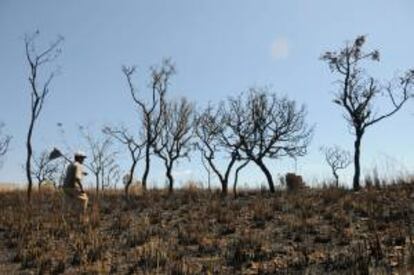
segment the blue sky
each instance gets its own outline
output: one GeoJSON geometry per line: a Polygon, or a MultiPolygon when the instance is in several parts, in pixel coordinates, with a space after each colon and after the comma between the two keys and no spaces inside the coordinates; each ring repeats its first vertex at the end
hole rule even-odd
{"type": "MultiPolygon", "coordinates": [[[[352,150],[353,139],[339,109],[332,102],[335,77],[318,57],[326,50],[336,49],[361,34],[368,34],[367,47],[379,49],[381,53],[381,62],[371,68],[371,73],[380,79],[389,79],[396,74],[414,66],[413,52],[414,38],[412,34],[414,2],[409,0],[391,1],[324,1],[320,0],[274,1],[197,1],[189,0],[163,1],[159,0],[143,1],[80,1],[34,1],[0,0],[0,120],[6,123],[6,130],[14,137],[11,149],[0,172],[0,182],[25,182],[22,165],[25,158],[24,143],[29,117],[28,69],[24,55],[23,34],[40,30],[39,48],[60,35],[65,37],[62,54],[55,63],[61,67],[61,73],[54,81],[34,137],[34,144],[38,151],[62,144],[56,125],[59,121],[66,127],[67,141],[75,149],[83,147],[76,131],[77,125],[89,125],[97,131],[103,124],[124,124],[136,130],[137,117],[127,91],[127,87],[120,69],[123,64],[136,64],[138,68],[136,83],[143,91],[148,83],[148,67],[158,63],[165,57],[171,57],[177,67],[177,74],[172,80],[170,97],[185,96],[200,106],[236,95],[252,86],[269,86],[274,91],[308,106],[308,123],[316,125],[315,134],[307,156],[298,160],[296,171],[303,174],[308,182],[329,178],[330,174],[318,149],[322,145],[337,144],[352,150]]],[[[381,174],[399,172],[412,173],[414,138],[414,106],[412,101],[396,116],[368,130],[363,141],[363,173],[368,173],[376,166],[381,174]]],[[[203,180],[205,176],[196,153],[190,162],[182,161],[177,170],[177,180],[182,182],[188,179],[203,180]]],[[[294,161],[287,159],[268,162],[275,179],[279,174],[295,170],[294,161]]],[[[242,173],[242,182],[266,183],[258,168],[251,166],[242,173]]],[[[150,176],[151,182],[164,182],[162,165],[156,160],[150,176]]],[[[352,173],[351,166],[344,174],[347,180],[352,173]]],[[[119,160],[125,166],[127,155],[119,160]]],[[[137,175],[142,175],[142,168],[138,167],[137,175]]]]}

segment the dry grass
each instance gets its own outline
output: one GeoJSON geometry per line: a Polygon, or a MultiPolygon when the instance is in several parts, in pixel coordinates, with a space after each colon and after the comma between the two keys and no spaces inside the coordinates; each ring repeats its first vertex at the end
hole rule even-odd
{"type": "Polygon", "coordinates": [[[356,193],[337,188],[307,189],[297,193],[279,191],[276,195],[260,192],[241,192],[237,199],[221,197],[219,193],[204,191],[193,185],[171,194],[163,190],[148,191],[145,195],[135,191],[128,204],[123,200],[121,191],[106,191],[98,200],[92,196],[88,223],[78,223],[77,218],[62,214],[59,194],[51,190],[35,194],[31,208],[25,204],[25,193],[21,191],[0,192],[0,274],[26,273],[77,274],[82,273],[110,273],[131,274],[135,273],[188,274],[231,274],[238,273],[257,274],[294,273],[320,274],[324,273],[369,274],[388,274],[395,271],[404,273],[414,267],[413,200],[414,184],[401,183],[379,189],[362,190],[356,193]]]}
{"type": "Polygon", "coordinates": [[[0,183],[0,192],[5,192],[10,191],[21,190],[22,188],[22,187],[18,185],[20,184],[8,183],[0,183]]]}

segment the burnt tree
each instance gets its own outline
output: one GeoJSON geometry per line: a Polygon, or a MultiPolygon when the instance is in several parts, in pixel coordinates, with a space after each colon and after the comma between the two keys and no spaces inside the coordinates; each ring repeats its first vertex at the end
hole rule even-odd
{"type": "Polygon", "coordinates": [[[345,46],[337,51],[330,51],[326,52],[321,56],[321,60],[327,62],[331,71],[339,76],[339,91],[335,94],[333,102],[339,106],[344,110],[346,120],[353,130],[355,136],[354,147],[354,167],[353,188],[357,191],[360,187],[360,177],[361,171],[360,166],[361,144],[362,138],[367,129],[371,126],[397,113],[412,95],[412,91],[414,80],[414,70],[410,70],[395,80],[383,85],[377,80],[367,74],[363,67],[363,63],[371,61],[377,62],[381,59],[378,50],[366,51],[363,50],[366,40],[366,36],[359,36],[351,43],[346,43],[345,46]],[[381,113],[375,108],[386,103],[377,100],[385,97],[388,102],[389,110],[381,113]]]}
{"type": "Polygon", "coordinates": [[[109,135],[116,140],[125,146],[128,150],[131,162],[129,169],[128,177],[126,178],[125,185],[124,189],[126,198],[128,198],[129,188],[133,181],[135,170],[138,163],[143,157],[142,152],[146,142],[139,142],[133,135],[129,134],[127,129],[122,127],[114,128],[116,127],[110,127],[108,126],[104,128],[103,132],[109,135]]]}
{"type": "Polygon", "coordinates": [[[55,76],[56,76],[57,70],[52,70],[42,77],[41,72],[43,72],[44,67],[52,62],[60,55],[61,51],[60,46],[63,41],[63,37],[59,37],[46,48],[39,52],[36,50],[35,41],[40,31],[36,31],[33,35],[26,35],[24,40],[26,57],[29,67],[29,77],[28,79],[30,86],[29,92],[31,101],[30,102],[30,118],[26,141],[27,154],[25,167],[28,184],[27,195],[28,201],[30,201],[33,183],[32,174],[32,157],[33,153],[32,142],[32,138],[35,125],[39,117],[45,102],[46,98],[50,92],[50,85],[55,76]]]}
{"type": "Polygon", "coordinates": [[[62,169],[64,162],[60,161],[54,161],[49,158],[49,151],[43,151],[39,154],[34,154],[33,159],[32,177],[36,179],[38,186],[38,190],[40,191],[41,186],[44,182],[51,181],[55,187],[61,175],[62,169]]]}
{"type": "Polygon", "coordinates": [[[145,164],[142,179],[142,185],[144,192],[147,188],[147,179],[149,174],[151,158],[154,146],[159,138],[162,126],[162,116],[165,106],[164,99],[167,92],[170,78],[175,72],[175,66],[168,60],[164,60],[159,68],[155,67],[150,67],[151,79],[149,86],[150,86],[150,97],[149,102],[145,100],[143,95],[139,95],[139,93],[132,81],[132,77],[136,70],[135,66],[128,67],[123,65],[122,71],[125,76],[128,83],[129,91],[132,99],[140,114],[141,126],[143,130],[141,134],[145,140],[144,153],[145,164]]]}
{"type": "Polygon", "coordinates": [[[233,167],[240,158],[238,150],[240,145],[240,143],[237,137],[231,134],[227,121],[228,117],[227,111],[224,102],[215,107],[207,106],[197,117],[195,123],[195,135],[197,139],[196,146],[200,150],[205,161],[220,181],[223,195],[228,194],[228,183],[230,174],[233,167]],[[225,168],[222,171],[218,166],[221,161],[225,168]]]}
{"type": "Polygon", "coordinates": [[[182,98],[178,101],[174,101],[166,102],[164,111],[162,117],[162,126],[159,139],[157,141],[154,145],[154,153],[163,160],[166,170],[166,176],[168,180],[169,190],[171,193],[173,190],[174,179],[172,174],[173,166],[179,159],[188,157],[192,149],[191,141],[193,136],[193,112],[194,108],[192,104],[188,102],[186,98],[182,98]]]}
{"type": "Polygon", "coordinates": [[[116,161],[117,156],[118,152],[113,149],[113,142],[111,137],[106,135],[101,136],[93,134],[90,130],[80,126],[79,129],[82,137],[86,143],[88,150],[87,158],[84,166],[90,170],[95,178],[95,182],[96,194],[98,195],[100,189],[103,190],[112,183],[112,181],[118,180],[119,176],[119,167],[116,161]]]}
{"type": "Polygon", "coordinates": [[[265,163],[265,158],[276,159],[287,156],[293,158],[305,155],[312,135],[313,129],[308,127],[305,121],[306,115],[306,110],[304,106],[297,108],[296,102],[285,97],[279,98],[275,93],[269,93],[266,89],[258,88],[252,88],[245,94],[240,95],[239,97],[230,99],[230,108],[228,112],[229,118],[227,121],[232,132],[232,136],[236,136],[239,140],[240,146],[238,149],[241,159],[249,160],[257,165],[263,172],[268,182],[270,192],[275,192],[274,183],[271,173],[265,163]]]}
{"type": "Polygon", "coordinates": [[[326,163],[328,164],[331,169],[333,175],[335,179],[336,188],[337,187],[339,187],[339,179],[338,170],[346,169],[352,162],[352,160],[350,152],[346,150],[342,149],[338,146],[333,146],[331,147],[323,147],[322,146],[321,151],[324,155],[326,163]]]}

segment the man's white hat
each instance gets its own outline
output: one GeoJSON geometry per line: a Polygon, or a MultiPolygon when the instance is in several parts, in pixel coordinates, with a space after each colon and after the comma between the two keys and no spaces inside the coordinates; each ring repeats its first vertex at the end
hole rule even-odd
{"type": "Polygon", "coordinates": [[[77,157],[81,157],[86,158],[86,154],[82,151],[78,150],[80,151],[75,152],[74,156],[77,157]]]}

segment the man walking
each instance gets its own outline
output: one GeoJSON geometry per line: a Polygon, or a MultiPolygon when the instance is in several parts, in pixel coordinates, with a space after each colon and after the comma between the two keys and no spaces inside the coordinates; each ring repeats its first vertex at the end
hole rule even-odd
{"type": "Polygon", "coordinates": [[[81,214],[85,215],[86,213],[88,201],[88,197],[83,188],[82,183],[83,177],[87,174],[84,171],[83,163],[86,157],[86,156],[83,152],[79,151],[74,154],[74,161],[67,168],[63,186],[64,198],[65,202],[69,202],[71,205],[75,205],[78,211],[79,211],[81,207],[81,214]]]}

